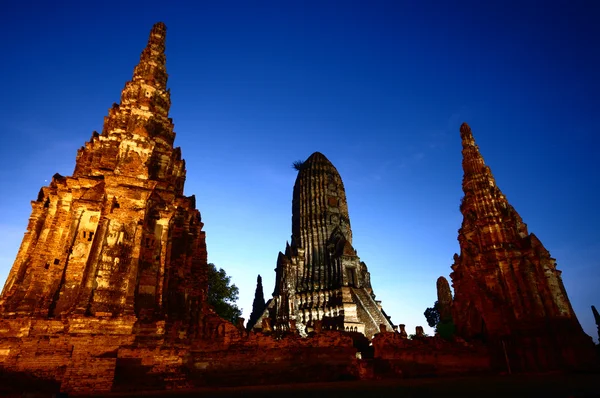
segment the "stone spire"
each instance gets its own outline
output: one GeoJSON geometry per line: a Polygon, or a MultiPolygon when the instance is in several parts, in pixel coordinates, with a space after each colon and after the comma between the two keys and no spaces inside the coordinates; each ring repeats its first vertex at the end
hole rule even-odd
{"type": "MultiPolygon", "coordinates": [[[[490,169],[486,166],[483,158],[480,153],[479,148],[476,144],[470,127],[467,123],[463,123],[460,128],[460,134],[462,141],[462,151],[463,159],[462,163],[464,174],[462,185],[465,195],[465,199],[475,197],[472,195],[466,195],[482,188],[495,187],[496,185],[495,181],[490,169]]],[[[502,197],[499,198],[506,204],[506,200],[502,197]]]]}
{"type": "Polygon", "coordinates": [[[462,226],[463,234],[468,235],[480,230],[482,235],[479,242],[482,248],[493,249],[503,243],[528,236],[527,227],[523,222],[520,216],[508,202],[506,198],[497,186],[490,168],[486,165],[472,134],[471,129],[467,123],[462,123],[460,133],[462,141],[463,167],[464,175],[462,184],[464,195],[460,209],[464,217],[462,226]]]}
{"type": "Polygon", "coordinates": [[[136,326],[136,330],[149,334],[173,333],[176,338],[184,336],[197,326],[200,304],[206,299],[206,244],[200,214],[195,207],[195,197],[184,197],[185,165],[180,149],[173,147],[174,134],[172,121],[168,116],[170,102],[165,65],[165,24],[157,23],[152,28],[148,42],[133,73],[132,80],[126,83],[121,95],[121,102],[110,109],[101,134],[94,132],[90,140],[78,152],[73,177],[54,176],[50,185],[41,189],[33,208],[26,234],[0,299],[0,311],[4,317],[60,318],[64,319],[106,317],[122,320],[121,328],[136,326]]]}
{"type": "Polygon", "coordinates": [[[139,64],[135,67],[132,81],[143,83],[151,85],[157,89],[166,89],[167,78],[166,67],[165,47],[166,35],[166,27],[164,23],[158,22],[152,27],[146,48],[142,52],[139,64]]]}
{"type": "Polygon", "coordinates": [[[452,303],[452,296],[449,284],[447,280],[442,276],[440,276],[437,281],[436,286],[437,288],[438,306],[440,317],[440,322],[450,322],[452,319],[451,311],[452,303]]]}
{"type": "Polygon", "coordinates": [[[157,23],[152,28],[147,46],[142,52],[139,63],[134,69],[132,80],[128,81],[122,91],[120,104],[113,104],[104,120],[104,125],[101,134],[94,132],[89,142],[78,151],[74,177],[87,176],[94,177],[110,173],[137,178],[162,180],[171,183],[182,195],[185,176],[185,163],[181,158],[180,148],[172,148],[175,137],[173,122],[168,116],[171,103],[170,92],[166,87],[167,79],[165,49],[166,28],[163,23],[157,23]]]}
{"type": "MultiPolygon", "coordinates": [[[[333,252],[350,248],[352,243],[352,235],[344,186],[341,178],[337,170],[329,160],[321,153],[315,151],[301,166],[294,186],[292,206],[292,247],[301,247],[305,249],[306,262],[300,283],[304,289],[311,289],[318,290],[322,288],[341,287],[344,278],[339,267],[331,263],[333,252]]],[[[351,255],[356,254],[350,249],[351,255]]]]}
{"type": "MultiPolygon", "coordinates": [[[[460,128],[463,150],[463,185],[464,197],[459,208],[464,218],[459,233],[460,254],[455,254],[451,276],[454,288],[453,317],[458,335],[467,338],[479,338],[508,341],[519,335],[535,335],[546,340],[539,340],[540,344],[556,345],[561,338],[569,335],[574,347],[580,348],[586,345],[586,338],[573,311],[560,276],[561,272],[556,269],[556,262],[535,235],[528,233],[527,226],[497,186],[490,169],[484,162],[469,126],[465,122],[460,128]]],[[[525,358],[521,364],[525,369],[558,367],[560,362],[551,362],[547,359],[530,357],[520,352],[513,355],[525,358]]]]}
{"type": "Polygon", "coordinates": [[[276,330],[305,329],[318,328],[320,324],[326,329],[336,329],[360,332],[370,338],[379,331],[382,323],[388,331],[393,331],[393,326],[383,312],[380,303],[375,300],[370,281],[370,275],[364,262],[361,262],[352,244],[352,234],[344,185],[338,172],[331,162],[321,153],[315,152],[305,161],[294,164],[299,172],[293,189],[292,212],[292,238],[284,253],[279,253],[276,270],[276,282],[273,298],[261,318],[269,317],[276,330]]]}
{"type": "Polygon", "coordinates": [[[264,311],[266,306],[264,296],[262,281],[261,275],[258,275],[257,280],[257,284],[252,309],[248,322],[247,327],[248,330],[252,329],[264,311]]]}
{"type": "Polygon", "coordinates": [[[167,80],[165,48],[166,30],[164,23],[160,22],[154,25],[151,31],[146,48],[142,51],[138,65],[135,66],[133,73],[132,80],[126,83],[121,95],[121,107],[125,110],[129,110],[135,117],[147,119],[158,116],[167,117],[171,105],[170,98],[170,93],[167,89],[167,80]]]}

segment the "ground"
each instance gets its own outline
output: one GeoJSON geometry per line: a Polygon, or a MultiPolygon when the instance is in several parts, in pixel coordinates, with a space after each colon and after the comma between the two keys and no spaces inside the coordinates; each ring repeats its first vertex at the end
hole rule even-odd
{"type": "Polygon", "coordinates": [[[470,397],[540,397],[583,398],[600,397],[600,374],[576,374],[572,375],[556,374],[546,374],[544,375],[532,375],[444,378],[410,379],[370,381],[357,381],[286,385],[201,389],[192,391],[169,393],[140,393],[135,396],[175,397],[179,398],[206,397],[258,397],[262,398],[279,397],[293,398],[320,397],[337,398],[386,396],[408,398],[417,398],[451,396],[470,397]]]}
{"type": "MultiPolygon", "coordinates": [[[[121,394],[117,393],[95,397],[115,398],[134,397],[165,397],[182,398],[211,397],[224,398],[228,397],[273,398],[306,398],[325,397],[329,398],[372,397],[424,398],[431,397],[446,397],[450,396],[487,398],[500,397],[517,397],[600,398],[600,374],[561,374],[555,373],[540,375],[506,375],[474,377],[433,378],[335,382],[327,383],[316,383],[239,387],[206,388],[189,391],[163,392],[157,391],[148,392],[140,391],[133,394],[121,394]]],[[[46,398],[62,396],[48,391],[44,393],[37,391],[6,391],[10,388],[6,380],[0,390],[0,396],[10,398],[15,397],[46,398]]]]}

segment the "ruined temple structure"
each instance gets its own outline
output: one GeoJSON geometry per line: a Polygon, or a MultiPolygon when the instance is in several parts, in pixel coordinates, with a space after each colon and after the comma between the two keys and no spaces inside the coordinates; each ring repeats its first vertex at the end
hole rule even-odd
{"type": "Polygon", "coordinates": [[[402,324],[398,334],[375,298],[367,269],[354,250],[344,186],[338,172],[325,156],[316,152],[298,166],[298,174],[293,193],[291,242],[278,257],[273,298],[265,308],[261,277],[257,278],[254,328],[245,328],[241,319],[235,325],[218,317],[207,303],[207,255],[203,225],[193,197],[183,196],[186,173],[180,149],[173,147],[175,135],[168,113],[171,104],[165,65],[165,24],[156,23],[130,81],[126,83],[119,102],[110,109],[101,134],[95,133],[78,152],[73,176],[54,175],[49,186],[43,187],[35,201],[25,236],[0,297],[0,395],[45,391],[84,395],[151,390],[174,390],[217,385],[221,386],[460,374],[491,371],[498,358],[507,359],[513,370],[585,365],[593,351],[592,341],[582,331],[570,305],[553,260],[502,195],[482,159],[467,125],[462,126],[465,178],[463,184],[465,198],[460,208],[465,217],[459,236],[461,251],[453,266],[454,300],[444,278],[438,284],[442,317],[464,340],[425,336],[421,327],[417,327],[417,339],[409,340],[402,324]],[[498,356],[498,347],[506,350],[498,356]]]}
{"type": "Polygon", "coordinates": [[[122,91],[120,104],[114,104],[105,118],[102,133],[93,133],[91,139],[78,151],[73,176],[54,175],[50,184],[42,188],[32,206],[28,227],[0,298],[0,365],[3,372],[24,372],[29,376],[59,382],[63,391],[106,391],[112,387],[118,357],[139,356],[141,351],[121,352],[120,347],[152,341],[157,344],[186,341],[199,333],[202,304],[206,301],[206,277],[207,257],[203,225],[193,197],[183,196],[186,172],[180,149],[173,147],[175,135],[168,113],[171,104],[165,65],[165,24],[157,23],[153,27],[139,63],[122,91]]]}
{"type": "Polygon", "coordinates": [[[175,137],[172,120],[167,116],[171,104],[165,62],[165,24],[159,23],[152,28],[148,42],[134,71],[132,80],[127,82],[122,92],[120,104],[114,104],[105,118],[102,133],[93,133],[91,139],[78,151],[73,175],[66,177],[56,174],[49,185],[41,189],[36,200],[32,202],[32,211],[27,230],[0,299],[0,315],[5,318],[27,317],[62,320],[74,317],[118,318],[122,320],[119,328],[135,327],[164,334],[165,326],[175,328],[174,333],[188,333],[190,325],[197,323],[198,303],[204,301],[206,256],[205,238],[199,212],[195,209],[195,197],[184,197],[185,165],[180,148],[172,147],[175,137]]]}
{"type": "Polygon", "coordinates": [[[455,254],[451,276],[455,294],[452,306],[452,317],[456,326],[456,334],[467,339],[482,339],[498,349],[498,358],[510,369],[528,371],[585,367],[594,361],[592,340],[583,331],[572,308],[555,261],[537,237],[529,233],[526,225],[497,186],[489,167],[485,163],[474,140],[470,127],[465,122],[460,128],[462,147],[464,175],[462,185],[465,196],[460,205],[463,221],[459,233],[460,254],[455,254]]]}
{"type": "MultiPolygon", "coordinates": [[[[393,331],[393,325],[383,311],[380,302],[376,301],[370,281],[370,275],[364,262],[361,262],[352,244],[352,234],[345,191],[341,177],[331,162],[321,153],[315,152],[304,162],[295,164],[299,171],[293,190],[292,213],[292,231],[291,244],[287,244],[285,253],[279,253],[276,269],[276,284],[273,295],[261,319],[268,318],[276,330],[287,331],[296,329],[301,333],[319,328],[359,332],[370,338],[379,331],[382,324],[389,331],[393,331]]],[[[262,327],[258,321],[254,327],[262,327]]]]}
{"type": "MultiPolygon", "coordinates": [[[[342,330],[316,330],[307,339],[292,333],[284,339],[267,332],[246,331],[240,321],[235,325],[218,317],[207,304],[207,257],[203,225],[193,197],[184,197],[185,165],[179,149],[173,147],[175,135],[172,121],[168,116],[170,101],[165,64],[165,24],[159,23],[152,28],[149,39],[131,79],[122,91],[121,101],[110,109],[101,134],[95,133],[78,152],[73,176],[54,175],[50,185],[41,189],[35,201],[25,236],[0,298],[0,396],[25,392],[47,396],[59,391],[84,396],[114,392],[186,389],[210,385],[232,385],[327,381],[360,377],[362,365],[358,363],[353,339],[342,330]]],[[[354,288],[370,287],[363,268],[348,242],[336,261],[355,268],[354,288]]],[[[339,315],[346,306],[359,319],[355,308],[340,295],[330,299],[339,315]]],[[[264,304],[262,289],[257,289],[257,308],[264,304]]],[[[342,188],[329,196],[342,195],[338,206],[346,206],[342,188]]],[[[338,240],[349,238],[349,225],[338,240]]],[[[332,211],[342,215],[347,223],[347,211],[332,211]]],[[[340,284],[334,294],[343,291],[340,284]]]]}

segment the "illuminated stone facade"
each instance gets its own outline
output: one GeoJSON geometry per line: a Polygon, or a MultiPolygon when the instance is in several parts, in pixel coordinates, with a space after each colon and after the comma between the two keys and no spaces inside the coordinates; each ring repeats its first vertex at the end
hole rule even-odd
{"type": "MultiPolygon", "coordinates": [[[[380,302],[375,300],[366,263],[361,262],[352,244],[352,234],[344,185],[338,172],[331,162],[321,153],[315,152],[305,162],[297,165],[299,172],[294,186],[292,208],[292,238],[284,253],[279,253],[276,270],[276,284],[272,299],[262,318],[269,318],[275,329],[284,331],[297,329],[301,332],[318,328],[350,331],[362,333],[370,339],[374,334],[379,332],[381,324],[389,331],[393,330],[393,326],[382,310],[380,302]]],[[[257,322],[255,327],[261,327],[261,323],[257,322]]]]}
{"type": "Polygon", "coordinates": [[[121,94],[121,103],[110,108],[101,134],[94,132],[90,140],[78,152],[73,177],[54,176],[50,185],[41,189],[33,207],[28,228],[0,299],[0,310],[3,318],[24,317],[63,319],[74,316],[109,318],[119,317],[126,323],[136,322],[136,326],[154,328],[156,333],[164,333],[164,320],[185,334],[190,324],[197,322],[198,303],[204,301],[206,256],[205,238],[199,213],[195,208],[195,198],[183,196],[185,165],[180,149],[173,146],[175,135],[172,121],[168,116],[170,101],[165,63],[165,25],[160,22],[154,26],[131,81],[127,82],[121,94]]]}

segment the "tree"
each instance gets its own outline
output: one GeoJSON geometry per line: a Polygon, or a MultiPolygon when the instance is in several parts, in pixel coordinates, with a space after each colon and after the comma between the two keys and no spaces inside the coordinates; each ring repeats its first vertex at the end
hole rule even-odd
{"type": "Polygon", "coordinates": [[[441,338],[448,340],[452,339],[452,338],[455,334],[455,326],[453,322],[449,321],[445,322],[441,320],[437,326],[436,331],[441,338]]]}
{"type": "Polygon", "coordinates": [[[438,325],[440,321],[439,305],[438,301],[435,301],[434,306],[430,307],[425,310],[424,315],[426,319],[429,326],[435,329],[438,325]]]}
{"type": "Polygon", "coordinates": [[[302,168],[304,164],[304,161],[300,160],[297,160],[292,163],[292,168],[293,168],[298,171],[300,171],[302,168]]]}
{"type": "Polygon", "coordinates": [[[222,268],[218,270],[213,263],[208,263],[208,302],[219,316],[224,319],[235,323],[242,312],[235,303],[238,299],[239,289],[235,284],[231,284],[231,279],[222,268]]]}
{"type": "Polygon", "coordinates": [[[433,328],[438,335],[444,339],[450,340],[454,336],[455,332],[455,326],[451,318],[450,319],[442,320],[440,314],[440,306],[438,301],[436,301],[433,307],[427,308],[424,313],[427,320],[428,325],[433,328]]]}

